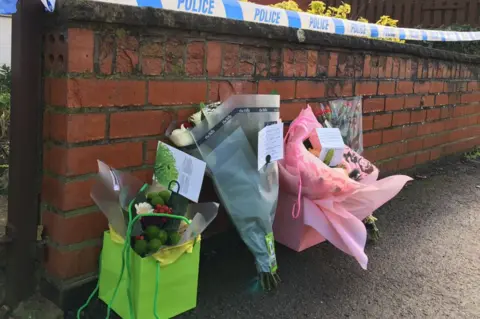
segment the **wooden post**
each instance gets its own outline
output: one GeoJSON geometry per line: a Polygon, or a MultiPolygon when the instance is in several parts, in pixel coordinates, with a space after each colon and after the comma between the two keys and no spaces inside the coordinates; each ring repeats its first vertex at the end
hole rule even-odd
{"type": "Polygon", "coordinates": [[[42,23],[45,10],[40,0],[20,0],[17,6],[17,13],[13,14],[12,27],[12,84],[10,133],[8,221],[7,234],[12,240],[7,246],[7,255],[6,304],[12,309],[21,301],[34,293],[37,283],[35,279],[35,270],[37,227],[39,218],[39,207],[41,183],[41,167],[43,112],[42,91],[42,23]]]}

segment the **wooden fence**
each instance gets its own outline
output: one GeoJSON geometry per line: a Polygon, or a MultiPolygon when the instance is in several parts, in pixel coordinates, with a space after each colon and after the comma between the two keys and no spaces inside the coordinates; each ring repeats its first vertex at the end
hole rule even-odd
{"type": "MultiPolygon", "coordinates": [[[[352,6],[351,18],[356,20],[359,16],[367,19],[371,22],[375,22],[383,15],[388,15],[395,19],[399,19],[399,26],[408,27],[424,27],[426,28],[448,26],[454,24],[468,24],[472,26],[480,27],[480,0],[342,0],[323,0],[327,5],[334,6],[339,6],[343,2],[348,3],[352,6]]],[[[274,3],[281,2],[281,0],[253,0],[253,2],[266,5],[274,3]]],[[[301,8],[306,10],[311,0],[297,0],[301,8]]]]}

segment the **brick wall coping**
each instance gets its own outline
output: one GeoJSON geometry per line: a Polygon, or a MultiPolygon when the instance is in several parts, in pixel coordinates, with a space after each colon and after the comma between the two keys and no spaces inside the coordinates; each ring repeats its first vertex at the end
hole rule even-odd
{"type": "Polygon", "coordinates": [[[164,27],[242,36],[249,37],[264,38],[289,42],[319,45],[330,47],[367,51],[386,52],[409,55],[424,58],[432,58],[457,62],[480,64],[480,56],[469,55],[448,51],[427,48],[422,46],[361,38],[303,30],[301,42],[297,33],[299,30],[287,27],[261,24],[192,14],[145,7],[138,7],[128,6],[84,0],[59,0],[56,5],[55,19],[49,19],[49,23],[53,24],[78,23],[98,22],[128,25],[142,27],[164,27]]]}

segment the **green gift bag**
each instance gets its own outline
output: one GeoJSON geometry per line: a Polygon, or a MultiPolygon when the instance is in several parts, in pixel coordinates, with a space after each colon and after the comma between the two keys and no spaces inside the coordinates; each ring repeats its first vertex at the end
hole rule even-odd
{"type": "MultiPolygon", "coordinates": [[[[135,216],[128,226],[126,241],[111,229],[104,233],[103,247],[101,255],[100,272],[98,285],[85,305],[78,310],[77,319],[87,306],[98,289],[100,299],[108,305],[107,319],[111,308],[124,319],[163,319],[173,317],[196,307],[200,253],[200,236],[181,245],[164,249],[151,256],[143,258],[136,254],[130,246],[130,236],[133,225],[141,216],[135,216]]],[[[180,219],[189,224],[189,220],[181,216],[158,214],[144,214],[143,216],[154,216],[180,219]]]]}
{"type": "Polygon", "coordinates": [[[196,307],[200,252],[200,241],[195,242],[192,253],[186,252],[173,263],[165,266],[160,266],[159,262],[152,257],[140,258],[129,246],[126,253],[130,254],[130,277],[127,269],[123,273],[121,279],[123,245],[113,242],[109,232],[105,232],[103,244],[99,282],[99,298],[111,306],[114,311],[124,319],[170,318],[196,307]],[[120,281],[115,297],[114,294],[118,281],[120,281]],[[129,276],[130,280],[130,289],[127,287],[129,276]],[[128,297],[128,289],[130,291],[131,301],[128,297]]]}

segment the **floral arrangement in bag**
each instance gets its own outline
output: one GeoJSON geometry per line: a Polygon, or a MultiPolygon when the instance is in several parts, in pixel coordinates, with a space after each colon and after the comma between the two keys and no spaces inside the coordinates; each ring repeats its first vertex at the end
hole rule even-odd
{"type": "Polygon", "coordinates": [[[136,215],[141,215],[140,221],[142,229],[141,233],[136,235],[131,238],[131,245],[134,251],[139,255],[143,257],[153,254],[166,247],[178,245],[187,226],[185,222],[178,220],[165,217],[149,216],[145,216],[148,214],[162,214],[173,215],[175,210],[175,215],[180,216],[185,216],[187,208],[180,210],[172,204],[171,198],[177,196],[181,196],[176,193],[169,190],[163,190],[158,192],[156,191],[145,193],[140,193],[135,200],[134,211],[136,215]]]}

